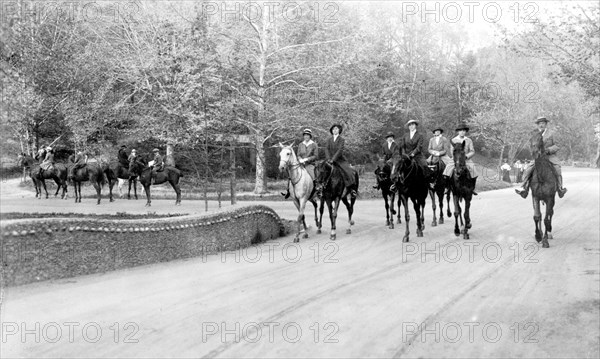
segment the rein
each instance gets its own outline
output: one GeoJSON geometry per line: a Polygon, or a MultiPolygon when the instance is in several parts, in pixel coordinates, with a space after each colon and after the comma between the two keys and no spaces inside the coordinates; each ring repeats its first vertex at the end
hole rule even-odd
{"type": "Polygon", "coordinates": [[[294,186],[299,183],[303,176],[303,171],[299,171],[300,173],[300,175],[297,181],[295,183],[291,178],[291,176],[290,171],[300,167],[303,165],[299,163],[295,164],[289,164],[289,159],[285,162],[286,164],[286,169],[290,178],[290,180],[293,186],[294,186]]]}

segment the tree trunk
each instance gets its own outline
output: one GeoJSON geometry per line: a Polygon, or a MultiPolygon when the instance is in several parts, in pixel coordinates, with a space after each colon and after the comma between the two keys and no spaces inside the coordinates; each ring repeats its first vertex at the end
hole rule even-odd
{"type": "Polygon", "coordinates": [[[265,155],[264,140],[263,136],[257,134],[255,143],[256,153],[256,176],[255,187],[254,194],[263,194],[267,192],[266,169],[265,155]]]}
{"type": "Polygon", "coordinates": [[[174,153],[174,145],[171,143],[167,143],[166,148],[166,155],[165,164],[168,166],[175,166],[174,153]]]}

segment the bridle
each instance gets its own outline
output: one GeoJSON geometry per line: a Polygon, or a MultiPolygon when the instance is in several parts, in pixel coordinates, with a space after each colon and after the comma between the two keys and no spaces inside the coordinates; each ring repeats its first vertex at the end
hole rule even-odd
{"type": "Polygon", "coordinates": [[[297,181],[295,183],[292,179],[290,175],[290,171],[300,167],[303,165],[301,163],[291,164],[290,161],[291,157],[291,153],[290,152],[290,157],[286,160],[280,160],[280,165],[283,161],[288,174],[288,178],[289,177],[292,184],[294,186],[299,183],[303,176],[303,171],[300,171],[300,175],[297,181]]]}

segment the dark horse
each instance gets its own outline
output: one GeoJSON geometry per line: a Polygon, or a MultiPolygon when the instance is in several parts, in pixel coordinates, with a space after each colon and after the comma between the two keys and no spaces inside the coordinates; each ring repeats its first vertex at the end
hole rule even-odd
{"type": "MultiPolygon", "coordinates": [[[[450,189],[453,195],[454,209],[455,225],[454,232],[456,236],[463,234],[463,239],[469,239],[468,231],[471,227],[470,212],[470,206],[476,183],[477,177],[472,178],[466,164],[465,141],[453,144],[453,157],[455,164],[455,168],[453,173],[449,180],[450,189]],[[465,200],[464,219],[464,224],[460,203],[465,200]],[[461,229],[457,225],[460,217],[461,229]]],[[[450,217],[450,208],[448,208],[448,214],[450,217]]]]}
{"type": "Polygon", "coordinates": [[[114,186],[118,181],[119,179],[123,179],[128,180],[129,186],[127,199],[132,199],[130,194],[132,185],[133,182],[134,196],[136,200],[138,199],[137,192],[137,176],[131,173],[129,169],[123,167],[119,162],[115,161],[108,164],[105,169],[105,174],[109,184],[109,198],[110,202],[114,202],[112,190],[114,186]]]}
{"type": "Polygon", "coordinates": [[[530,143],[534,157],[534,169],[531,178],[531,188],[534,212],[535,232],[535,237],[538,242],[542,242],[542,248],[549,248],[548,239],[552,239],[552,217],[554,212],[555,196],[558,184],[557,177],[553,166],[546,156],[543,140],[542,133],[537,130],[534,136],[530,139],[530,143]],[[546,205],[546,211],[544,219],[545,232],[542,238],[540,200],[546,205]]]}
{"type": "Polygon", "coordinates": [[[389,165],[386,164],[382,166],[381,165],[376,169],[375,173],[379,187],[382,192],[382,196],[384,200],[386,212],[386,226],[389,226],[390,230],[394,228],[394,215],[398,214],[397,219],[399,225],[401,222],[400,210],[401,204],[401,196],[398,196],[398,212],[395,211],[394,206],[395,199],[397,191],[397,187],[392,190],[393,181],[391,177],[391,169],[389,165]]]}
{"type": "Polygon", "coordinates": [[[397,189],[405,209],[405,217],[406,227],[405,234],[403,238],[403,242],[408,242],[410,233],[409,228],[410,214],[408,208],[408,198],[412,201],[417,220],[417,237],[422,237],[424,228],[424,210],[428,193],[429,184],[425,179],[425,175],[423,171],[415,160],[404,153],[395,163],[392,172],[392,177],[394,180],[393,188],[397,189]]]}
{"type": "Polygon", "coordinates": [[[446,180],[444,179],[443,172],[445,168],[445,165],[443,161],[439,160],[437,163],[431,166],[433,175],[432,176],[433,183],[433,188],[429,187],[429,192],[432,203],[433,219],[431,224],[434,228],[438,223],[443,225],[444,221],[443,209],[444,205],[444,194],[446,194],[446,198],[449,206],[450,191],[448,189],[448,185],[446,180]],[[438,221],[436,213],[437,208],[436,205],[436,195],[439,205],[439,223],[438,221]]]}
{"type": "MultiPolygon", "coordinates": [[[[349,222],[350,226],[355,225],[352,219],[354,204],[357,199],[353,197],[348,201],[349,194],[344,183],[340,168],[325,161],[316,162],[315,174],[317,185],[317,193],[321,193],[321,200],[326,202],[329,211],[331,226],[330,240],[336,240],[336,222],[340,199],[344,204],[348,210],[349,222]]],[[[359,178],[358,173],[354,170],[355,181],[354,190],[358,192],[359,178]]],[[[347,228],[346,234],[351,234],[351,228],[347,228]]]]}
{"type": "Polygon", "coordinates": [[[67,185],[67,166],[61,163],[55,163],[52,170],[49,171],[45,170],[40,174],[40,164],[35,164],[31,169],[30,176],[33,180],[36,191],[36,198],[42,199],[42,186],[46,194],[46,198],[48,198],[48,194],[45,182],[46,179],[52,179],[57,185],[57,189],[54,196],[56,197],[61,188],[63,189],[61,196],[61,199],[66,199],[68,190],[67,185]]]}
{"type": "Polygon", "coordinates": [[[74,187],[75,193],[75,202],[81,203],[82,196],[81,193],[81,183],[90,180],[95,189],[97,194],[97,204],[100,204],[101,200],[101,188],[106,184],[106,180],[104,174],[102,166],[98,163],[88,163],[85,167],[76,169],[73,173],[72,182],[74,187]]]}
{"type": "MultiPolygon", "coordinates": [[[[146,163],[142,161],[141,157],[138,157],[138,161],[130,161],[129,172],[135,176],[139,176],[140,183],[141,183],[145,190],[147,198],[147,202],[145,206],[151,206],[151,196],[150,191],[152,170],[146,163]]],[[[179,180],[183,176],[177,168],[165,165],[163,171],[157,172],[154,185],[161,184],[167,182],[172,186],[175,191],[177,196],[175,204],[180,206],[181,202],[181,192],[179,184],[179,180]]]]}

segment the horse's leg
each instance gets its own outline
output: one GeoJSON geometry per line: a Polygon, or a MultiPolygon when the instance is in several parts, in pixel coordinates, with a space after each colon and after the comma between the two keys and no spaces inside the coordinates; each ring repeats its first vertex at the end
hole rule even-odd
{"type": "Polygon", "coordinates": [[[540,199],[532,195],[532,199],[534,212],[535,234],[535,238],[537,242],[541,242],[543,237],[542,230],[542,225],[541,206],[540,199]]]}
{"type": "Polygon", "coordinates": [[[322,223],[322,219],[324,212],[325,202],[327,202],[323,199],[320,200],[319,213],[319,226],[317,232],[319,234],[321,234],[322,223]]]}
{"type": "Polygon", "coordinates": [[[331,225],[330,240],[335,240],[336,238],[336,221],[340,200],[340,198],[336,198],[334,201],[332,208],[330,206],[330,215],[331,225]]]}
{"type": "Polygon", "coordinates": [[[443,209],[443,203],[444,203],[443,199],[444,195],[443,190],[441,193],[438,189],[438,191],[436,191],[438,202],[439,200],[439,206],[440,210],[439,215],[439,219],[438,223],[441,224],[445,223],[444,222],[443,209]]]}
{"type": "Polygon", "coordinates": [[[128,180],[128,195],[127,197],[129,201],[131,199],[131,195],[130,195],[132,184],[132,180],[128,180]]]}
{"type": "Polygon", "coordinates": [[[294,238],[293,242],[299,242],[300,233],[302,232],[302,215],[300,209],[300,201],[296,198],[294,196],[293,202],[298,212],[297,223],[297,232],[294,238]]]}
{"type": "Polygon", "coordinates": [[[176,181],[169,179],[169,182],[176,193],[176,200],[175,205],[181,205],[181,191],[179,185],[176,181]]]}
{"type": "Polygon", "coordinates": [[[348,201],[347,197],[343,197],[342,200],[347,209],[348,213],[348,222],[350,226],[347,230],[346,233],[347,234],[351,234],[351,227],[354,223],[352,219],[353,209],[353,204],[352,204],[348,201]]]}
{"type": "Polygon", "coordinates": [[[118,178],[109,178],[109,201],[112,202],[114,201],[113,194],[113,188],[116,182],[118,187],[118,178]]]}
{"type": "Polygon", "coordinates": [[[430,189],[429,192],[432,204],[433,218],[431,225],[433,227],[437,226],[437,222],[436,211],[437,209],[435,201],[436,199],[436,195],[435,191],[430,189]]]}
{"type": "Polygon", "coordinates": [[[390,226],[390,214],[388,200],[388,192],[382,189],[382,196],[383,196],[386,213],[386,226],[390,226]]]}
{"type": "Polygon", "coordinates": [[[46,199],[48,199],[48,195],[49,197],[47,189],[45,182],[45,179],[42,178],[41,182],[43,186],[44,190],[46,194],[46,199]]]}
{"type": "Polygon", "coordinates": [[[318,232],[316,233],[320,233],[320,225],[318,217],[317,204],[316,200],[315,199],[311,199],[310,201],[313,205],[315,214],[315,222],[317,229],[318,227],[318,232]]]}
{"type": "Polygon", "coordinates": [[[133,182],[134,192],[134,197],[137,201],[138,198],[137,193],[137,179],[135,178],[134,177],[131,181],[133,182]]]}
{"type": "Polygon", "coordinates": [[[453,194],[454,208],[455,225],[454,232],[455,236],[459,236],[461,232],[458,225],[459,220],[459,216],[460,218],[461,228],[463,225],[463,223],[461,210],[459,201],[459,197],[457,194],[453,194]]]}
{"type": "Polygon", "coordinates": [[[447,207],[447,217],[450,218],[451,218],[452,214],[450,208],[450,199],[451,191],[449,189],[445,189],[446,193],[447,207]]]}
{"type": "Polygon", "coordinates": [[[394,228],[394,217],[396,214],[396,212],[394,208],[395,202],[395,192],[390,190],[389,196],[391,211],[390,210],[389,228],[392,229],[394,228]]]}
{"type": "Polygon", "coordinates": [[[307,227],[305,220],[305,213],[304,215],[306,204],[307,204],[307,200],[306,198],[302,198],[299,202],[299,210],[302,227],[301,230],[303,240],[304,239],[308,238],[307,227]]]}
{"type": "Polygon", "coordinates": [[[146,192],[147,200],[146,207],[150,207],[151,206],[151,202],[150,185],[148,184],[144,184],[144,188],[146,192]]]}
{"type": "Polygon", "coordinates": [[[402,196],[399,192],[398,195],[398,202],[397,209],[398,207],[397,218],[397,223],[399,224],[403,223],[401,221],[401,208],[403,203],[402,196]]]}
{"type": "Polygon", "coordinates": [[[464,212],[465,226],[463,235],[463,239],[469,239],[469,236],[468,231],[471,227],[470,214],[470,206],[471,198],[466,197],[468,198],[465,198],[465,207],[464,212]]]}
{"type": "Polygon", "coordinates": [[[411,198],[411,200],[413,204],[414,212],[415,210],[417,228],[416,233],[417,231],[417,237],[423,237],[423,234],[421,226],[422,220],[421,205],[416,198],[411,198]]]}
{"type": "Polygon", "coordinates": [[[405,214],[405,234],[403,238],[403,242],[409,242],[409,236],[410,232],[409,228],[410,216],[410,212],[408,208],[408,199],[406,195],[402,195],[402,205],[404,206],[405,214]]]}
{"type": "Polygon", "coordinates": [[[554,202],[554,198],[551,198],[547,200],[546,205],[546,212],[544,220],[545,230],[542,243],[543,248],[549,248],[549,246],[548,239],[552,239],[552,224],[551,224],[553,213],[554,202]]]}
{"type": "Polygon", "coordinates": [[[77,188],[79,195],[79,202],[80,204],[82,200],[81,187],[82,185],[82,181],[78,182],[78,184],[77,188]]]}

